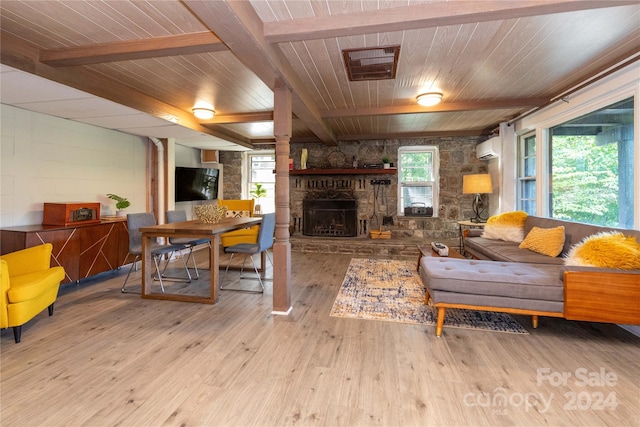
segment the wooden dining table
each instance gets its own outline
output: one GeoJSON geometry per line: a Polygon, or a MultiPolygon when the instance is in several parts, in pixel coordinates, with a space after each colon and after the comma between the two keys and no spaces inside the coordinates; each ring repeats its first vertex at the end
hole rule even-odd
{"type": "Polygon", "coordinates": [[[213,304],[219,300],[219,263],[220,235],[227,232],[256,225],[261,223],[262,217],[246,217],[244,218],[226,218],[215,224],[209,224],[196,220],[144,227],[140,228],[142,240],[142,298],[204,303],[213,304]],[[151,256],[151,243],[153,239],[158,237],[179,238],[209,238],[211,243],[210,256],[210,285],[209,296],[190,295],[182,293],[161,292],[152,290],[154,266],[151,256]]]}

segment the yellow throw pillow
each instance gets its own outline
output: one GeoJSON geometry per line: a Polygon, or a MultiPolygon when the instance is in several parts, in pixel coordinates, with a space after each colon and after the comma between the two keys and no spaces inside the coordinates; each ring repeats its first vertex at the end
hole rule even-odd
{"type": "Polygon", "coordinates": [[[510,241],[518,243],[522,241],[524,237],[524,227],[525,221],[528,215],[523,211],[512,211],[493,216],[488,219],[483,232],[482,237],[499,240],[510,241]]]}
{"type": "Polygon", "coordinates": [[[588,237],[584,239],[570,250],[565,259],[565,265],[574,266],[589,266],[629,270],[636,269],[640,269],[640,246],[635,237],[628,237],[619,232],[603,232],[588,237]]]}
{"type": "Polygon", "coordinates": [[[226,213],[226,217],[229,218],[238,218],[251,217],[250,211],[246,210],[227,210],[226,213]]]}
{"type": "Polygon", "coordinates": [[[526,249],[545,255],[552,257],[556,257],[561,253],[564,246],[565,238],[565,230],[564,226],[560,226],[548,229],[536,227],[534,226],[519,246],[519,248],[526,249]]]}

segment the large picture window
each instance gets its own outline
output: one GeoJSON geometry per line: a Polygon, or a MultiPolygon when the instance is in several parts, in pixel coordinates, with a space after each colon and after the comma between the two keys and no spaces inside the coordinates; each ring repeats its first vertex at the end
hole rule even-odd
{"type": "Polygon", "coordinates": [[[598,225],[629,228],[633,227],[634,187],[634,171],[633,167],[634,151],[634,105],[633,98],[629,98],[549,129],[549,194],[551,217],[598,225]]]}
{"type": "Polygon", "coordinates": [[[433,207],[433,216],[437,216],[438,210],[438,206],[439,156],[437,147],[433,146],[408,146],[406,147],[400,147],[398,153],[398,211],[399,215],[404,215],[404,209],[408,207],[416,206],[433,207]]]}

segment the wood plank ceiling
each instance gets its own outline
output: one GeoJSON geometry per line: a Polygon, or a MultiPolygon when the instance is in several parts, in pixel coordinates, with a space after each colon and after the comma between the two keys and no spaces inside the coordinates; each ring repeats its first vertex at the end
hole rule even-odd
{"type": "Polygon", "coordinates": [[[430,135],[480,135],[490,133],[498,124],[559,97],[562,93],[623,61],[636,61],[640,50],[640,4],[636,1],[613,0],[427,1],[328,1],[324,0],[176,1],[19,1],[0,1],[1,55],[2,63],[209,135],[246,147],[273,141],[273,89],[279,81],[293,89],[294,134],[291,142],[320,141],[332,145],[341,140],[416,137],[430,135]],[[342,54],[343,49],[365,48],[400,45],[396,79],[349,82],[342,54]],[[430,91],[443,92],[443,102],[435,107],[421,107],[414,102],[418,94],[430,91]],[[212,120],[197,120],[190,111],[197,105],[210,105],[217,113],[212,120]]]}

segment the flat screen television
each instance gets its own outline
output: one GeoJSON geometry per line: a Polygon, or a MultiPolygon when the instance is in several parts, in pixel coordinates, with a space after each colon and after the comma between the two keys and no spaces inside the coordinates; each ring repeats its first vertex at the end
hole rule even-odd
{"type": "Polygon", "coordinates": [[[219,169],[211,168],[175,167],[175,202],[203,200],[214,200],[218,198],[219,173],[219,169]]]}

